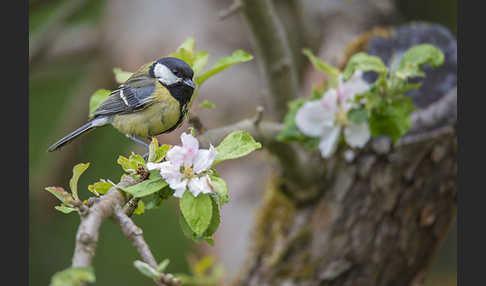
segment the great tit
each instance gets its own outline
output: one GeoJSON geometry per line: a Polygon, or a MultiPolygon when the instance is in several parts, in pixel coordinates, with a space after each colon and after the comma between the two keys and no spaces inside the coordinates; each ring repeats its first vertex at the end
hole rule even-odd
{"type": "Polygon", "coordinates": [[[49,152],[55,151],[87,131],[107,125],[111,125],[131,139],[147,146],[147,144],[138,138],[149,138],[164,133],[170,132],[180,126],[186,116],[188,108],[195,86],[193,80],[193,71],[187,63],[177,58],[166,57],[142,66],[126,81],[110,94],[96,109],[93,113],[93,118],[87,123],[58,141],[48,148],[49,152]]]}

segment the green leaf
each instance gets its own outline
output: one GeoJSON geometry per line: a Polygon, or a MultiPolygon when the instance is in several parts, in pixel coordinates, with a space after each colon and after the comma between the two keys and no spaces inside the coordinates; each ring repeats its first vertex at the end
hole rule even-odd
{"type": "Polygon", "coordinates": [[[242,50],[235,50],[231,56],[221,58],[208,70],[199,76],[195,80],[196,84],[200,85],[206,81],[209,78],[231,66],[235,64],[249,61],[253,59],[252,55],[242,50]]]}
{"type": "Polygon", "coordinates": [[[121,69],[122,68],[115,67],[114,69],[113,67],[113,72],[115,75],[115,79],[118,84],[121,84],[127,81],[133,74],[132,72],[128,72],[121,69]]]}
{"type": "Polygon", "coordinates": [[[210,223],[207,229],[204,233],[203,235],[205,238],[210,238],[216,231],[220,223],[220,216],[218,203],[216,198],[212,196],[209,197],[211,197],[212,209],[212,214],[210,223]]]}
{"type": "Polygon", "coordinates": [[[137,206],[137,207],[134,211],[133,213],[137,215],[140,215],[144,213],[145,212],[145,208],[144,203],[142,200],[139,200],[137,206]]]}
{"type": "Polygon", "coordinates": [[[169,56],[172,57],[178,58],[184,61],[191,66],[191,69],[193,67],[193,63],[194,59],[193,55],[195,46],[195,42],[194,37],[189,37],[178,47],[176,51],[170,54],[169,56]]]}
{"type": "Polygon", "coordinates": [[[368,111],[364,108],[353,108],[355,109],[351,109],[347,114],[347,118],[352,122],[356,124],[359,124],[366,121],[368,118],[368,111]]]}
{"type": "Polygon", "coordinates": [[[330,85],[332,87],[336,87],[338,82],[338,78],[340,73],[338,69],[327,63],[314,55],[311,50],[307,49],[303,49],[302,51],[305,56],[309,59],[314,67],[318,70],[322,72],[329,77],[330,85]]]}
{"type": "Polygon", "coordinates": [[[221,162],[226,160],[238,158],[246,155],[257,149],[261,148],[261,144],[255,141],[253,137],[244,130],[236,131],[229,134],[216,148],[218,153],[213,164],[213,166],[221,162]]]}
{"type": "Polygon", "coordinates": [[[211,221],[213,210],[212,202],[209,194],[205,194],[201,193],[195,198],[190,191],[186,191],[183,196],[180,200],[180,207],[182,214],[191,230],[198,236],[201,236],[208,228],[211,221]]]}
{"type": "Polygon", "coordinates": [[[157,279],[160,277],[160,273],[155,269],[146,263],[138,260],[134,261],[134,267],[138,270],[144,275],[152,279],[157,279]]]}
{"type": "Polygon", "coordinates": [[[410,77],[424,77],[425,75],[420,68],[426,63],[430,64],[432,68],[442,65],[444,61],[444,55],[442,51],[430,44],[420,44],[422,45],[417,45],[411,48],[404,53],[401,59],[397,69],[394,74],[397,77],[404,80],[410,77]]]}
{"type": "Polygon", "coordinates": [[[145,162],[142,156],[134,153],[132,151],[132,154],[127,158],[125,157],[120,155],[117,160],[117,163],[122,167],[125,172],[133,174],[141,165],[141,167],[145,167],[145,162]]]}
{"type": "Polygon", "coordinates": [[[156,137],[153,137],[151,142],[149,146],[149,154],[148,161],[151,162],[157,163],[161,161],[162,161],[168,151],[171,147],[171,145],[168,145],[164,144],[160,146],[156,137]]]}
{"type": "Polygon", "coordinates": [[[214,256],[205,256],[205,257],[201,259],[192,267],[193,273],[197,276],[204,276],[209,269],[214,265],[215,261],[215,260],[214,256]]]}
{"type": "Polygon", "coordinates": [[[64,188],[60,187],[50,186],[52,187],[46,187],[45,190],[49,192],[62,202],[69,201],[73,199],[71,194],[64,190],[64,188]]]}
{"type": "Polygon", "coordinates": [[[65,206],[61,205],[59,206],[55,206],[54,208],[59,211],[65,214],[68,214],[72,212],[78,210],[75,208],[65,206]]]}
{"type": "Polygon", "coordinates": [[[394,143],[396,143],[400,137],[407,133],[411,125],[410,113],[414,110],[413,102],[409,97],[401,96],[401,98],[393,101],[390,103],[383,103],[372,111],[369,118],[369,124],[372,137],[373,136],[388,135],[394,143]]]}
{"type": "Polygon", "coordinates": [[[196,51],[194,54],[193,66],[192,66],[194,73],[195,77],[197,77],[200,73],[205,65],[207,64],[209,57],[209,53],[208,53],[204,51],[196,51]]]}
{"type": "Polygon", "coordinates": [[[205,239],[202,237],[197,235],[190,227],[185,218],[184,218],[183,215],[179,216],[179,221],[183,234],[187,237],[198,243],[202,242],[205,239]]]}
{"type": "Polygon", "coordinates": [[[129,187],[121,188],[120,189],[136,198],[144,197],[150,195],[159,191],[166,187],[168,185],[162,178],[158,170],[152,170],[149,176],[149,178],[135,185],[129,187]]]}
{"type": "Polygon", "coordinates": [[[276,138],[278,141],[285,142],[299,141],[303,141],[307,136],[302,133],[298,128],[296,124],[295,118],[297,112],[307,100],[303,98],[298,98],[287,103],[288,111],[284,118],[283,125],[284,123],[284,128],[279,133],[276,138]]]}
{"type": "Polygon", "coordinates": [[[214,103],[209,101],[205,99],[199,106],[200,108],[204,108],[213,109],[217,106],[214,103]]]}
{"type": "Polygon", "coordinates": [[[217,194],[220,204],[223,205],[228,202],[229,202],[230,199],[228,193],[228,187],[226,183],[223,179],[218,176],[211,175],[210,178],[211,186],[214,192],[217,194]]]}
{"type": "Polygon", "coordinates": [[[388,68],[384,64],[380,58],[376,56],[372,56],[362,52],[361,52],[352,56],[348,62],[346,67],[343,73],[343,80],[346,81],[350,79],[356,70],[367,71],[374,71],[380,74],[380,75],[384,75],[388,72],[388,68]]]}
{"type": "Polygon", "coordinates": [[[73,195],[73,197],[75,200],[79,200],[79,198],[77,190],[77,185],[79,178],[89,166],[91,164],[89,163],[79,163],[73,167],[73,175],[69,182],[70,188],[73,195]]]}
{"type": "Polygon", "coordinates": [[[88,190],[95,194],[97,196],[106,194],[110,188],[111,188],[115,185],[105,180],[101,179],[100,181],[95,183],[88,186],[88,190]]]}
{"type": "Polygon", "coordinates": [[[50,286],[78,286],[83,285],[81,284],[85,282],[94,283],[95,281],[95,276],[92,267],[71,267],[59,272],[54,274],[51,280],[50,286]]]}
{"type": "Polygon", "coordinates": [[[160,263],[159,264],[157,268],[157,270],[159,273],[163,273],[167,267],[170,262],[170,260],[166,258],[167,259],[165,259],[160,263]]]}
{"type": "Polygon", "coordinates": [[[104,100],[111,94],[111,91],[109,90],[103,89],[99,89],[92,95],[90,99],[89,110],[89,117],[91,118],[93,117],[93,113],[96,109],[101,103],[104,100]]]}

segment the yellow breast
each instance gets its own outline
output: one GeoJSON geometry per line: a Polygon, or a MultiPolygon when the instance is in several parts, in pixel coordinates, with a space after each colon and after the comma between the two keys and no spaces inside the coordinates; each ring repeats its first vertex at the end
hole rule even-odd
{"type": "Polygon", "coordinates": [[[170,95],[168,91],[162,86],[163,90],[158,87],[156,89],[155,96],[156,102],[144,109],[133,113],[116,115],[113,120],[112,125],[122,133],[142,137],[149,137],[158,135],[173,127],[179,119],[180,115],[180,109],[178,101],[170,95]]]}

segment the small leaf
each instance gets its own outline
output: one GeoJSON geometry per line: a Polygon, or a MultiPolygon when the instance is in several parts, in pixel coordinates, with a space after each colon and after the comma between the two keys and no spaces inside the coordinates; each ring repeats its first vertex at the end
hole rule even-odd
{"type": "Polygon", "coordinates": [[[204,276],[209,269],[214,265],[215,261],[215,260],[214,256],[206,256],[200,260],[194,265],[193,270],[194,274],[197,276],[204,276]]]}
{"type": "Polygon", "coordinates": [[[132,152],[132,154],[127,158],[123,156],[120,155],[117,160],[117,163],[122,167],[124,171],[131,174],[135,173],[138,167],[141,166],[145,167],[145,161],[142,156],[139,155],[132,152]]]}
{"type": "Polygon", "coordinates": [[[151,162],[157,163],[161,161],[162,161],[168,151],[171,147],[171,145],[168,145],[164,144],[160,146],[156,137],[153,137],[151,142],[149,146],[149,154],[148,161],[151,162]]]}
{"type": "Polygon", "coordinates": [[[226,183],[223,179],[218,176],[210,176],[211,188],[212,186],[213,191],[217,194],[220,204],[223,205],[228,202],[229,202],[230,199],[228,193],[228,187],[226,183]]]}
{"type": "Polygon", "coordinates": [[[366,121],[368,118],[368,113],[366,109],[364,108],[355,108],[348,111],[347,116],[348,119],[355,124],[359,124],[366,121]]]}
{"type": "Polygon", "coordinates": [[[115,185],[111,183],[104,180],[100,180],[100,181],[95,183],[88,186],[88,190],[95,194],[97,196],[106,194],[110,188],[111,188],[115,185]]]}
{"type": "Polygon", "coordinates": [[[160,263],[159,264],[157,268],[157,270],[159,273],[163,273],[167,267],[170,262],[170,260],[166,258],[167,259],[165,259],[160,263]]]}
{"type": "Polygon", "coordinates": [[[352,56],[348,62],[345,69],[343,73],[343,80],[346,81],[351,78],[355,71],[359,70],[363,71],[374,71],[380,74],[380,75],[384,75],[388,72],[388,68],[384,64],[380,58],[376,56],[372,56],[362,52],[361,52],[352,56]]]}
{"type": "Polygon", "coordinates": [[[205,99],[199,106],[200,108],[204,108],[213,109],[217,106],[214,103],[209,101],[205,99]]]}
{"type": "Polygon", "coordinates": [[[221,58],[208,70],[199,76],[195,80],[196,84],[200,85],[206,81],[209,78],[231,66],[235,64],[249,61],[253,59],[252,55],[242,50],[235,50],[231,56],[221,58]]]}
{"type": "Polygon", "coordinates": [[[410,97],[402,96],[400,100],[395,100],[389,104],[383,103],[372,111],[369,118],[369,123],[371,134],[374,137],[382,135],[386,135],[390,137],[395,144],[398,141],[400,137],[406,134],[410,128],[411,124],[410,114],[414,109],[413,103],[410,97]]]}
{"type": "Polygon", "coordinates": [[[277,140],[282,142],[303,141],[307,136],[302,133],[296,124],[295,118],[298,111],[307,100],[303,98],[298,98],[287,103],[288,111],[284,118],[284,127],[282,130],[276,137],[277,140]]]}
{"type": "Polygon", "coordinates": [[[61,205],[59,206],[55,206],[54,208],[59,211],[65,214],[68,214],[72,212],[78,210],[75,208],[65,206],[61,205]]]}
{"type": "Polygon", "coordinates": [[[160,277],[160,273],[155,269],[146,263],[138,260],[134,261],[134,267],[138,270],[144,275],[152,279],[157,279],[160,277]]]}
{"type": "Polygon", "coordinates": [[[320,71],[327,75],[329,78],[331,87],[336,87],[338,82],[338,78],[340,73],[338,69],[327,63],[314,55],[311,50],[307,49],[303,49],[302,51],[304,55],[308,57],[314,67],[315,68],[320,71]]]}
{"type": "Polygon", "coordinates": [[[89,163],[79,163],[73,167],[73,175],[69,182],[69,183],[73,197],[75,200],[79,200],[79,198],[77,190],[77,185],[79,178],[89,166],[91,164],[89,163]]]}
{"type": "Polygon", "coordinates": [[[176,51],[170,54],[169,56],[172,57],[178,58],[184,61],[191,66],[191,69],[193,67],[194,55],[195,42],[194,37],[189,37],[178,47],[176,51]]]}
{"type": "Polygon", "coordinates": [[[235,159],[246,155],[257,149],[261,148],[261,144],[255,141],[253,137],[244,130],[236,131],[229,134],[216,148],[218,152],[213,166],[223,161],[231,159],[235,159]]]}
{"type": "Polygon", "coordinates": [[[114,69],[113,67],[113,72],[115,75],[115,79],[118,84],[122,84],[128,80],[133,74],[132,72],[123,71],[121,68],[115,67],[114,69]]]}
{"type": "Polygon", "coordinates": [[[47,187],[44,189],[52,194],[62,202],[69,201],[73,199],[71,194],[64,190],[64,188],[60,187],[50,186],[52,187],[47,187]]]}
{"type": "Polygon", "coordinates": [[[202,237],[197,235],[190,227],[183,215],[179,216],[179,221],[183,234],[187,237],[198,243],[202,242],[204,240],[202,237]]]}
{"type": "Polygon", "coordinates": [[[134,211],[133,213],[137,215],[140,215],[144,213],[145,212],[145,208],[144,203],[142,200],[139,200],[137,206],[137,207],[134,211]]]}
{"type": "Polygon", "coordinates": [[[201,193],[195,198],[190,191],[186,191],[183,196],[180,200],[180,207],[182,214],[191,230],[198,236],[200,236],[207,230],[211,220],[213,210],[212,209],[213,205],[209,194],[205,194],[201,193]]]}
{"type": "Polygon", "coordinates": [[[166,187],[168,185],[162,178],[158,170],[152,170],[149,176],[149,178],[135,185],[129,187],[121,188],[123,191],[130,194],[136,198],[144,197],[150,195],[159,191],[166,187]]]}
{"type": "Polygon", "coordinates": [[[430,64],[432,68],[442,65],[444,61],[444,55],[441,50],[430,44],[420,44],[422,45],[417,45],[411,48],[404,53],[401,59],[397,69],[394,74],[397,77],[401,79],[406,79],[410,77],[424,77],[425,73],[422,72],[420,68],[426,63],[430,64]]]}
{"type": "Polygon", "coordinates": [[[101,103],[104,100],[111,94],[111,91],[109,90],[103,89],[99,89],[92,95],[90,99],[89,110],[89,116],[90,118],[93,117],[93,113],[96,109],[101,103]]]}
{"type": "Polygon", "coordinates": [[[202,51],[196,51],[194,54],[193,66],[192,66],[194,73],[195,76],[197,77],[200,73],[205,65],[206,65],[209,58],[209,53],[202,51]]]}
{"type": "Polygon", "coordinates": [[[95,282],[95,276],[92,267],[71,267],[59,272],[54,274],[51,280],[50,286],[79,286],[86,282],[93,283],[95,282]]]}
{"type": "Polygon", "coordinates": [[[207,229],[204,233],[203,236],[206,238],[210,238],[216,231],[220,223],[220,218],[219,207],[217,201],[217,199],[212,196],[211,195],[212,209],[212,214],[210,223],[207,229]]]}

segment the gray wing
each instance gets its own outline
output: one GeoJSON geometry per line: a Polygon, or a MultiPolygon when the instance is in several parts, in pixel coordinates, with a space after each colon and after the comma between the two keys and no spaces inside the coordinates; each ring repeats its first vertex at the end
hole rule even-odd
{"type": "Polygon", "coordinates": [[[111,93],[98,107],[93,113],[94,116],[105,115],[110,115],[127,113],[137,111],[143,109],[148,106],[154,103],[152,95],[156,85],[152,84],[144,85],[140,84],[141,87],[134,87],[123,85],[118,88],[111,93]]]}

